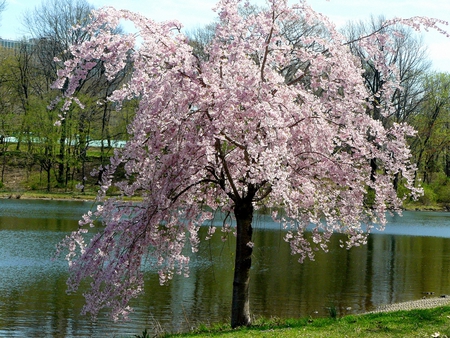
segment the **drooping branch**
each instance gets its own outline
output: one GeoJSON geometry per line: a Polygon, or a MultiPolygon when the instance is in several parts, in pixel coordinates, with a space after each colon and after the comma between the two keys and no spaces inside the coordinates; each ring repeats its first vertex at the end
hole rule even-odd
{"type": "Polygon", "coordinates": [[[219,157],[226,176],[229,183],[232,189],[233,193],[233,194],[228,193],[230,192],[224,191],[235,201],[237,201],[241,199],[241,197],[236,186],[234,182],[234,180],[229,170],[227,161],[226,160],[226,156],[223,151],[221,143],[219,139],[216,139],[215,147],[217,152],[219,153],[219,157]]]}
{"type": "MultiPolygon", "coordinates": [[[[321,22],[322,17],[306,6],[289,6],[287,1],[272,1],[272,10],[263,9],[247,17],[239,11],[239,0],[222,0],[218,7],[220,20],[207,47],[208,57],[196,57],[186,38],[162,24],[110,8],[96,12],[89,42],[76,47],[76,62],[68,62],[58,84],[76,87],[85,74],[81,68],[85,56],[96,52],[112,70],[129,57],[134,65],[123,87],[107,98],[119,106],[131,98],[139,97],[139,106],[130,127],[130,141],[113,159],[100,195],[102,203],[94,216],[104,223],[99,237],[86,247],[79,232],[66,242],[71,262],[72,289],[77,289],[82,278],[93,278],[93,290],[87,294],[88,309],[95,314],[109,306],[116,315],[125,315],[129,299],[143,290],[143,273],[138,268],[144,253],[153,253],[158,263],[161,281],[171,279],[174,272],[185,273],[189,259],[184,253],[189,242],[194,249],[199,243],[198,229],[218,210],[235,215],[240,250],[245,253],[244,263],[235,267],[245,278],[236,287],[248,287],[252,248],[252,217],[255,204],[287,208],[286,217],[279,221],[290,231],[286,236],[293,254],[313,259],[316,249],[324,248],[332,233],[342,232],[348,235],[347,246],[364,243],[366,229],[361,225],[375,220],[384,226],[386,208],[400,209],[401,201],[391,183],[395,173],[405,169],[405,191],[414,192],[410,155],[404,136],[408,132],[406,127],[392,131],[365,114],[368,97],[361,68],[347,46],[342,45],[343,37],[325,19],[322,32],[315,32],[309,40],[320,45],[320,50],[299,44],[293,45],[281,32],[280,23],[301,17],[301,11],[314,23],[321,22]],[[101,30],[102,25],[117,25],[125,17],[141,27],[142,47],[130,50],[135,40],[119,35],[114,43],[101,30]],[[117,208],[122,196],[143,191],[144,198],[140,206],[131,204],[117,208]],[[121,197],[105,200],[105,193],[123,173],[127,179],[117,184],[121,197]],[[380,159],[376,181],[370,182],[370,161],[375,155],[380,159]],[[283,81],[279,71],[293,60],[297,58],[289,75],[297,78],[283,81]],[[365,202],[365,189],[369,185],[375,193],[375,204],[369,208],[365,202]],[[312,223],[317,227],[312,242],[304,233],[312,223]],[[76,250],[81,247],[88,255],[77,256],[76,250]],[[261,61],[261,69],[255,65],[254,55],[261,61]],[[108,285],[107,293],[101,291],[102,283],[108,285]],[[305,71],[295,73],[300,65],[305,71]]],[[[242,301],[233,304],[249,304],[247,292],[243,292],[242,301]]],[[[249,315],[237,325],[251,323],[249,315]]]]}
{"type": "MultiPolygon", "coordinates": [[[[270,50],[269,49],[269,48],[274,30],[273,24],[270,30],[269,35],[267,39],[263,57],[263,60],[261,66],[261,81],[265,83],[264,72],[267,60],[268,55],[270,50]]],[[[275,13],[273,10],[272,15],[272,22],[274,25],[275,21],[275,13]]]]}

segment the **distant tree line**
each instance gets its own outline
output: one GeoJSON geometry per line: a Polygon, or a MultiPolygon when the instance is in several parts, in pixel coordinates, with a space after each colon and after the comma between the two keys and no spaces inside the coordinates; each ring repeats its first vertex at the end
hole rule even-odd
{"type": "MultiPolygon", "coordinates": [[[[396,108],[391,110],[389,114],[380,114],[381,108],[386,102],[375,100],[367,109],[367,113],[379,120],[386,126],[395,123],[407,123],[414,127],[417,132],[409,141],[414,161],[417,166],[416,177],[416,183],[424,186],[424,195],[421,199],[422,204],[431,204],[438,202],[445,204],[450,204],[450,169],[449,142],[450,132],[449,128],[450,116],[450,73],[431,72],[431,64],[427,55],[427,49],[422,40],[413,30],[397,27],[383,27],[384,17],[378,17],[366,22],[350,23],[346,26],[345,31],[353,54],[359,58],[365,69],[364,75],[366,86],[375,97],[387,97],[379,94],[390,90],[389,98],[396,108]],[[354,42],[360,36],[368,36],[374,32],[383,32],[385,36],[393,41],[389,49],[383,46],[382,40],[378,45],[372,46],[379,50],[378,60],[368,59],[354,42]],[[387,66],[382,72],[375,66],[384,62],[387,66]],[[390,87],[395,80],[399,81],[400,86],[392,90],[390,87]],[[391,78],[395,67],[398,71],[398,79],[391,78]]],[[[373,159],[373,170],[377,170],[376,159],[373,159]]],[[[401,193],[400,176],[397,189],[401,193]]]]}
{"type": "Polygon", "coordinates": [[[99,140],[95,154],[96,164],[101,165],[108,161],[113,147],[112,140],[127,140],[126,128],[132,116],[132,102],[129,107],[123,107],[120,112],[107,101],[107,96],[120,86],[127,74],[125,70],[113,78],[107,78],[104,74],[105,70],[101,59],[80,87],[79,94],[84,108],[73,108],[63,118],[59,117],[61,105],[52,105],[52,101],[62,93],[52,88],[52,84],[56,81],[58,72],[69,58],[68,50],[72,44],[87,39],[82,28],[89,24],[92,6],[84,0],[49,0],[24,15],[24,24],[29,34],[29,38],[23,40],[12,49],[0,48],[0,155],[2,159],[2,182],[12,155],[21,157],[21,165],[26,167],[30,173],[38,168],[39,172],[45,173],[46,190],[50,191],[53,187],[68,188],[75,180],[84,185],[89,173],[86,167],[91,140],[99,140]]]}
{"type": "MultiPolygon", "coordinates": [[[[14,49],[0,48],[0,148],[1,182],[13,156],[21,156],[21,163],[29,174],[37,170],[48,191],[55,187],[67,189],[77,182],[84,186],[92,168],[92,157],[97,165],[106,165],[113,149],[112,140],[127,140],[128,134],[126,128],[133,116],[133,112],[139,98],[135,98],[119,110],[108,101],[107,97],[122,85],[133,65],[129,64],[127,68],[112,79],[105,76],[105,68],[101,58],[80,86],[78,94],[85,109],[72,107],[62,120],[59,116],[61,104],[51,104],[61,92],[52,88],[58,72],[70,58],[68,51],[71,45],[88,39],[82,28],[90,23],[90,12],[95,8],[85,0],[46,0],[24,15],[23,22],[29,36],[14,49]],[[99,145],[92,147],[91,140],[101,140],[99,145]]],[[[367,113],[387,126],[394,123],[409,123],[417,130],[417,135],[409,140],[417,169],[416,182],[425,185],[424,203],[440,202],[450,203],[450,73],[432,73],[426,47],[421,38],[410,29],[383,26],[384,18],[380,17],[363,22],[350,22],[344,28],[348,46],[363,65],[366,86],[374,96],[381,100],[368,100],[367,113]],[[358,44],[360,36],[367,36],[377,31],[393,41],[387,49],[383,40],[371,47],[378,49],[377,59],[369,58],[358,44]],[[395,108],[388,114],[381,114],[382,106],[393,102],[395,108]],[[393,78],[393,67],[398,69],[399,79],[393,78]],[[391,86],[397,79],[401,88],[391,86]],[[381,71],[379,66],[382,62],[386,65],[381,71]]],[[[215,27],[214,22],[206,27],[188,33],[192,46],[200,58],[209,58],[203,48],[212,36],[215,27]]],[[[322,26],[307,26],[301,22],[284,23],[285,35],[293,44],[300,43],[302,36],[321,32],[322,26]]],[[[297,80],[291,77],[300,69],[308,74],[309,63],[294,59],[289,67],[281,71],[287,82],[297,80]]],[[[374,173],[378,170],[377,159],[373,159],[371,164],[374,173]]],[[[400,194],[402,177],[398,177],[397,188],[400,194]]],[[[5,1],[0,1],[0,13],[5,7],[5,1]]],[[[250,11],[259,9],[253,7],[244,9],[250,11]]],[[[309,81],[306,75],[301,81],[309,81]]],[[[314,41],[309,48],[315,48],[314,41]]]]}

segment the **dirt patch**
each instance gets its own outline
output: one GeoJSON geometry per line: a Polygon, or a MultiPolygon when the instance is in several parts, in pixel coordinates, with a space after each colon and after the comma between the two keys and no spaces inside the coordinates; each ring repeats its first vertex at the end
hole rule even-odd
{"type": "Polygon", "coordinates": [[[27,179],[27,172],[25,168],[9,166],[6,166],[3,173],[3,190],[12,191],[19,191],[24,190],[24,183],[27,179]]]}

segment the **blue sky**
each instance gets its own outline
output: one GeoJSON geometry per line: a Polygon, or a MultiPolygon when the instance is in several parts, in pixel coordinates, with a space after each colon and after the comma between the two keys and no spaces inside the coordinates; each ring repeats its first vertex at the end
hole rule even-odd
{"type": "MultiPolygon", "coordinates": [[[[377,16],[382,14],[388,18],[397,17],[428,16],[450,21],[450,0],[329,0],[308,0],[313,8],[330,17],[339,27],[349,20],[367,20],[372,15],[377,16]]],[[[215,14],[212,10],[217,0],[87,0],[96,7],[100,7],[108,5],[139,12],[156,20],[178,19],[188,28],[200,27],[212,21],[215,14]]],[[[7,39],[21,38],[24,34],[21,25],[21,18],[24,11],[33,9],[40,4],[41,0],[8,0],[7,10],[1,16],[0,37],[7,39]]],[[[433,32],[424,33],[424,40],[428,47],[429,54],[435,70],[450,72],[450,39],[433,32]]],[[[264,4],[264,0],[252,0],[253,3],[264,4]]],[[[450,26],[447,27],[450,32],[450,26]]]]}

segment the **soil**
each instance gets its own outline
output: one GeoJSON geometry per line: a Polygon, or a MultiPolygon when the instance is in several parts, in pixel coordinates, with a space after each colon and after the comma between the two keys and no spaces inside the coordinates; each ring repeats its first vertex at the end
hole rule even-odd
{"type": "Polygon", "coordinates": [[[25,168],[17,167],[6,166],[6,167],[3,173],[3,186],[2,190],[5,191],[20,192],[26,190],[23,183],[27,181],[27,174],[25,168]]]}

